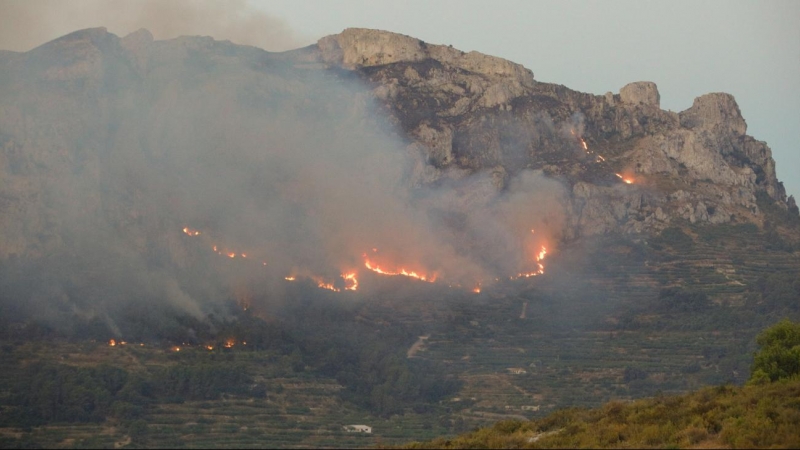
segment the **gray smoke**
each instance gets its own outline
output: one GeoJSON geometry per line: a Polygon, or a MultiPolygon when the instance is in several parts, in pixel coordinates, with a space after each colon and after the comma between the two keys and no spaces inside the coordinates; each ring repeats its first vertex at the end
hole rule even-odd
{"type": "Polygon", "coordinates": [[[308,41],[297,36],[284,21],[270,16],[249,5],[246,0],[167,0],[4,0],[0,5],[0,49],[16,51],[26,51],[53,39],[79,29],[105,27],[119,35],[126,35],[141,28],[147,28],[158,39],[169,39],[181,36],[203,35],[244,45],[251,45],[271,51],[281,51],[296,48],[308,41]]]}
{"type": "Polygon", "coordinates": [[[2,86],[5,102],[0,117],[6,152],[1,164],[7,191],[16,195],[31,185],[37,219],[20,215],[15,220],[29,224],[26,231],[2,230],[3,236],[23,259],[45,261],[34,271],[38,286],[20,294],[36,310],[52,309],[52,299],[58,299],[60,313],[95,314],[110,321],[137,305],[159,303],[201,318],[231,296],[244,303],[282,299],[286,276],[315,277],[344,289],[343,273],[367,274],[365,257],[387,271],[409,270],[466,288],[536,269],[534,257],[545,243],[552,250],[559,240],[564,221],[562,184],[527,169],[505,179],[493,171],[446,175],[433,185],[418,184],[419,154],[381,113],[362,81],[332,72],[299,68],[284,58],[202,38],[150,42],[140,33],[124,41],[96,30],[68,37],[30,52],[14,80],[2,86]],[[76,45],[93,49],[63,59],[76,45]],[[182,232],[183,227],[201,232],[195,237],[182,232]]]}

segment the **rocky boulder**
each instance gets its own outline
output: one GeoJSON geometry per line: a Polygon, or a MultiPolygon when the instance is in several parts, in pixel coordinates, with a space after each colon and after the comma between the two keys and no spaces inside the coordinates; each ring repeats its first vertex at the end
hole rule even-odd
{"type": "Polygon", "coordinates": [[[654,106],[660,109],[660,96],[656,84],[652,82],[641,81],[632,83],[629,84],[620,89],[620,97],[622,102],[634,105],[640,104],[654,106]]]}

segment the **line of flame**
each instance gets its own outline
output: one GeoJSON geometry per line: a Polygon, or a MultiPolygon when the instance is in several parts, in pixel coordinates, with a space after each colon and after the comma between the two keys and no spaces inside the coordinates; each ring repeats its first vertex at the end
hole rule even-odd
{"type": "Polygon", "coordinates": [[[367,259],[366,254],[362,256],[364,256],[365,260],[365,267],[370,270],[377,273],[384,275],[397,276],[399,275],[418,279],[422,281],[430,282],[434,282],[436,279],[436,273],[430,277],[423,275],[421,275],[414,271],[408,271],[404,268],[401,268],[398,272],[389,271],[382,269],[379,265],[374,265],[367,259]]]}

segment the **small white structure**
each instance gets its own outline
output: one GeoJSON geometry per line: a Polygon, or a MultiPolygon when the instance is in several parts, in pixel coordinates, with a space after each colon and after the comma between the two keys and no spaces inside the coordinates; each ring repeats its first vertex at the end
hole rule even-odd
{"type": "Polygon", "coordinates": [[[362,433],[371,434],[372,432],[372,427],[365,425],[346,425],[342,427],[346,432],[355,433],[362,433]]]}
{"type": "Polygon", "coordinates": [[[538,405],[524,405],[520,408],[524,411],[538,411],[540,410],[540,406],[538,405]]]}
{"type": "Polygon", "coordinates": [[[507,370],[512,374],[519,375],[528,373],[527,372],[525,369],[521,368],[508,368],[507,370]]]}

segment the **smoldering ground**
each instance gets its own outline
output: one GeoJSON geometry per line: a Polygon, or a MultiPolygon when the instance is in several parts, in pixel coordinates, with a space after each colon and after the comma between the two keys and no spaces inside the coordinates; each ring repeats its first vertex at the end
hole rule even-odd
{"type": "Polygon", "coordinates": [[[351,286],[342,275],[366,273],[365,259],[389,272],[410,271],[444,283],[468,287],[536,269],[534,256],[542,245],[556,245],[564,221],[562,184],[529,170],[519,171],[498,192],[488,172],[442,179],[434,186],[415,184],[421,156],[377,110],[367,87],[355,75],[297,68],[290,58],[202,37],[153,42],[140,36],[135,50],[114,35],[96,30],[75,34],[39,48],[5,65],[4,99],[5,193],[34,192],[36,197],[16,219],[25,222],[25,231],[5,231],[4,238],[19,248],[4,275],[3,304],[20,314],[34,314],[56,324],[70,316],[101,317],[119,334],[127,331],[119,317],[155,304],[199,319],[210,313],[224,314],[221,305],[232,298],[244,303],[279,304],[285,296],[286,277],[310,278],[342,291],[351,286]],[[24,127],[12,119],[23,114],[29,119],[24,127]]]}

